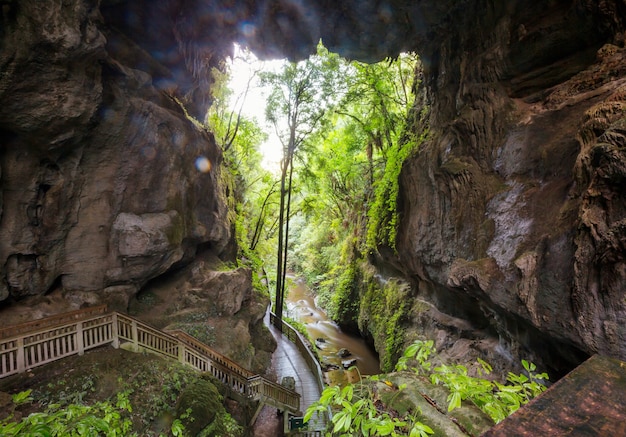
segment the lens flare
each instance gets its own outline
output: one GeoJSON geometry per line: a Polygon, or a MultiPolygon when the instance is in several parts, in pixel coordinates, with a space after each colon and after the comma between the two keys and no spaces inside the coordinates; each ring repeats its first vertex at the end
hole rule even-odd
{"type": "Polygon", "coordinates": [[[199,156],[195,161],[195,165],[198,171],[203,172],[201,173],[206,173],[210,172],[212,165],[209,159],[203,156],[199,156]]]}

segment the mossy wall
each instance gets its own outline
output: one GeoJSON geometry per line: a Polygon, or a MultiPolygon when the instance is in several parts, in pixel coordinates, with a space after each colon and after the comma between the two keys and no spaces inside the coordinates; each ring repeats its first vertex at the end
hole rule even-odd
{"type": "Polygon", "coordinates": [[[360,282],[360,303],[358,317],[358,324],[359,330],[373,338],[375,348],[380,356],[381,370],[385,372],[392,370],[405,345],[406,331],[412,304],[410,284],[396,278],[390,279],[383,278],[376,272],[375,268],[366,262],[362,262],[358,265],[362,278],[360,282]]]}

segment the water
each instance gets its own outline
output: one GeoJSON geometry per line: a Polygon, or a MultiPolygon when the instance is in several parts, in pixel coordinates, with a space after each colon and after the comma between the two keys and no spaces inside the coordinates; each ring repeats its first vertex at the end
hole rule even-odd
{"type": "Polygon", "coordinates": [[[312,340],[323,339],[325,342],[317,342],[319,354],[323,364],[329,364],[336,366],[339,370],[330,370],[324,373],[328,383],[341,383],[345,381],[353,382],[358,379],[358,375],[372,375],[380,373],[380,364],[378,356],[365,342],[362,338],[342,331],[338,325],[329,319],[324,311],[316,306],[314,298],[302,280],[296,280],[290,288],[286,296],[287,315],[305,326],[312,340]],[[347,362],[354,359],[358,371],[345,371],[343,362],[347,362]],[[343,358],[339,356],[340,349],[346,349],[352,354],[343,358]]]}

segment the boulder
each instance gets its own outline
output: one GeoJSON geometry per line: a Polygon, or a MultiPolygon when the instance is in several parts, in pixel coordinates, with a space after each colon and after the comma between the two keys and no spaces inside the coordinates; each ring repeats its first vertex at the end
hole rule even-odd
{"type": "Polygon", "coordinates": [[[342,360],[341,362],[342,366],[344,369],[348,369],[356,365],[357,361],[356,359],[349,359],[347,360],[342,360]]]}
{"type": "Polygon", "coordinates": [[[337,355],[341,358],[346,358],[353,354],[346,348],[342,348],[338,351],[337,355]]]}

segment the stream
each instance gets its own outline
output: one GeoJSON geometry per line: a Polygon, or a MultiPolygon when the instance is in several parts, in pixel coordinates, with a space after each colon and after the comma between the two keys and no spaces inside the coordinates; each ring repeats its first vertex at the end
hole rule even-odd
{"type": "Polygon", "coordinates": [[[359,375],[372,375],[380,373],[380,362],[376,353],[362,338],[342,331],[339,326],[330,319],[322,309],[317,307],[314,297],[303,281],[291,276],[292,281],[286,297],[287,315],[305,326],[311,338],[316,344],[322,363],[322,368],[330,368],[324,372],[328,384],[341,384],[347,382],[354,382],[359,379],[359,375]],[[343,348],[351,353],[343,357],[339,356],[343,348]],[[357,366],[358,370],[345,370],[345,367],[357,366]]]}

